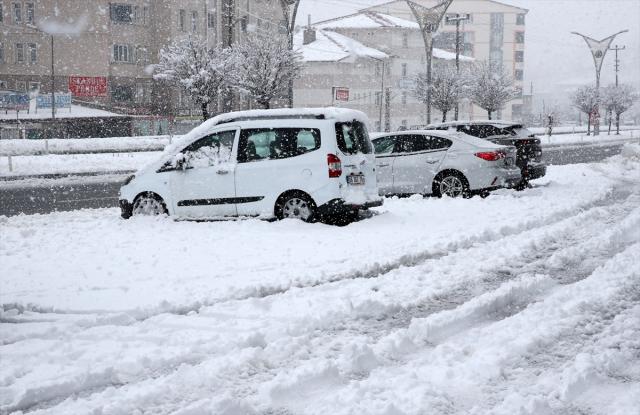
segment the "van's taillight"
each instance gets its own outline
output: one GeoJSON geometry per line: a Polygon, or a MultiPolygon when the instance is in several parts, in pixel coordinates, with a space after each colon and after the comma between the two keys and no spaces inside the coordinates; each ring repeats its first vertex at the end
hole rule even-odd
{"type": "Polygon", "coordinates": [[[329,177],[332,178],[340,177],[342,173],[342,170],[341,161],[336,155],[332,154],[327,154],[327,158],[329,177]]]}
{"type": "Polygon", "coordinates": [[[475,153],[475,156],[487,161],[495,161],[506,157],[506,153],[501,151],[494,151],[492,152],[481,152],[475,153]]]}

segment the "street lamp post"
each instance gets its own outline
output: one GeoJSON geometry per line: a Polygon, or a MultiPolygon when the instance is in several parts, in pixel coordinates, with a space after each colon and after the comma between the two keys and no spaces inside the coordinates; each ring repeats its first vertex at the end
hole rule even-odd
{"type": "Polygon", "coordinates": [[[53,34],[50,34],[51,54],[51,90],[52,108],[52,120],[55,120],[55,80],[54,57],[54,38],[53,34]]]}
{"type": "Polygon", "coordinates": [[[431,124],[431,92],[430,94],[431,81],[433,44],[433,35],[437,30],[443,17],[453,0],[445,0],[433,7],[429,8],[423,6],[410,0],[405,0],[412,12],[421,30],[425,46],[426,60],[427,87],[426,96],[426,123],[431,124]]]}
{"type": "MultiPolygon", "coordinates": [[[[446,20],[448,22],[456,22],[456,42],[455,46],[456,52],[456,60],[455,58],[456,66],[456,70],[458,74],[460,70],[459,58],[460,56],[460,22],[463,21],[469,20],[470,16],[467,14],[463,15],[458,14],[454,17],[447,17],[446,20]]],[[[458,120],[459,114],[459,105],[457,102],[456,104],[454,116],[455,120],[458,120]]]]}
{"type": "Polygon", "coordinates": [[[599,98],[600,74],[603,61],[607,51],[608,51],[613,40],[617,35],[629,31],[627,30],[623,30],[601,40],[596,40],[585,35],[575,32],[571,32],[571,33],[582,37],[587,44],[592,54],[594,62],[596,74],[596,103],[593,111],[594,115],[594,135],[599,135],[600,126],[599,113],[599,98]]]}
{"type": "MultiPolygon", "coordinates": [[[[293,51],[293,40],[295,27],[295,23],[300,0],[280,0],[280,3],[283,14],[284,20],[286,22],[286,26],[288,45],[289,49],[293,51]]],[[[288,87],[288,105],[291,109],[293,106],[293,85],[294,87],[293,79],[290,79],[288,87]]],[[[310,20],[309,25],[310,27],[310,20]]]]}

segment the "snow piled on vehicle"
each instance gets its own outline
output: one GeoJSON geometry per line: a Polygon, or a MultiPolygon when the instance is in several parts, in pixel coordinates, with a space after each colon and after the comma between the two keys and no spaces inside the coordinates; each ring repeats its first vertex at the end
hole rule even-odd
{"type": "Polygon", "coordinates": [[[167,218],[143,218],[122,222],[114,209],[1,218],[0,272],[2,279],[0,413],[19,411],[42,414],[141,413],[282,414],[545,414],[564,413],[631,414],[640,406],[640,178],[640,145],[627,145],[621,154],[603,163],[550,167],[548,175],[523,192],[501,191],[486,199],[390,198],[371,218],[342,228],[291,221],[272,223],[255,220],[196,223],[177,222],[167,218]]]}

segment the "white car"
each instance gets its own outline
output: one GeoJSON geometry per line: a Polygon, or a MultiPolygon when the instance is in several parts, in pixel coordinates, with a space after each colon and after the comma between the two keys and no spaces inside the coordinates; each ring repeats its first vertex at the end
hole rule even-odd
{"type": "Polygon", "coordinates": [[[378,186],[381,195],[421,193],[437,196],[447,195],[451,197],[470,196],[475,193],[485,196],[490,190],[513,186],[521,180],[520,169],[515,165],[516,151],[515,147],[499,145],[461,133],[423,130],[421,131],[406,131],[394,133],[380,133],[372,136],[376,155],[378,186]]]}
{"type": "Polygon", "coordinates": [[[316,109],[293,109],[259,110],[222,114],[203,123],[165,151],[161,159],[128,178],[120,191],[120,204],[123,218],[138,214],[167,214],[186,219],[217,218],[231,216],[256,216],[268,218],[297,218],[308,221],[320,214],[342,212],[357,213],[358,209],[382,205],[382,198],[378,195],[375,172],[375,159],[366,126],[368,122],[367,116],[358,111],[333,108],[316,109]]]}

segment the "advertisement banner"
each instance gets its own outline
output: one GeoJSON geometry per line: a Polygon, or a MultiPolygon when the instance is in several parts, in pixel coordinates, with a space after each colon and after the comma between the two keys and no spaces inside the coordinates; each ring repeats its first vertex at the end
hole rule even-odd
{"type": "Polygon", "coordinates": [[[344,87],[335,87],[334,90],[334,99],[337,101],[349,101],[349,89],[344,87]]]}
{"type": "Polygon", "coordinates": [[[6,110],[10,110],[19,111],[29,110],[29,105],[30,99],[28,94],[19,92],[7,91],[2,91],[0,94],[0,109],[6,110]]]}
{"type": "MultiPolygon", "coordinates": [[[[56,93],[55,96],[56,108],[71,108],[71,93],[56,93]]],[[[51,95],[39,95],[36,99],[36,105],[38,109],[51,108],[51,95]]]]}
{"type": "Polygon", "coordinates": [[[69,91],[71,91],[72,95],[76,97],[103,97],[107,96],[107,77],[95,77],[73,76],[69,76],[69,91]]]}

